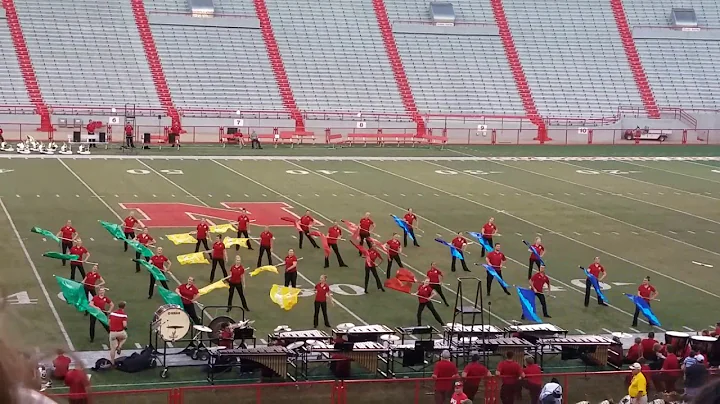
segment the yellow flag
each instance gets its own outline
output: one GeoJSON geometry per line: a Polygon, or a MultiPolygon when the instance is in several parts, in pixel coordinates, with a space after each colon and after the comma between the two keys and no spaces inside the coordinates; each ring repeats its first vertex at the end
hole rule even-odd
{"type": "Polygon", "coordinates": [[[229,286],[227,282],[223,279],[220,280],[204,287],[198,290],[198,291],[200,295],[204,295],[214,290],[218,289],[229,288],[229,286]]]}
{"type": "Polygon", "coordinates": [[[248,248],[249,240],[250,239],[244,238],[236,238],[226,237],[222,240],[226,248],[230,248],[231,246],[236,245],[240,246],[244,248],[248,248]]]}
{"type": "Polygon", "coordinates": [[[179,255],[177,257],[178,262],[182,265],[191,264],[208,264],[210,263],[203,252],[199,252],[197,253],[193,253],[189,254],[179,255]]]}
{"type": "Polygon", "coordinates": [[[210,226],[209,228],[209,232],[214,233],[225,233],[229,231],[237,231],[233,225],[231,224],[221,224],[223,225],[218,225],[210,226]]]}
{"type": "Polygon", "coordinates": [[[177,234],[167,235],[167,239],[174,243],[175,245],[184,244],[195,244],[197,241],[192,235],[185,233],[181,234],[177,234]]]}
{"type": "Polygon", "coordinates": [[[266,266],[259,267],[251,272],[250,271],[250,276],[255,276],[261,273],[262,272],[272,272],[278,275],[278,271],[277,267],[270,265],[266,266]]]}
{"type": "Polygon", "coordinates": [[[298,296],[301,290],[296,288],[282,286],[280,285],[274,284],[270,291],[270,296],[271,300],[285,310],[291,310],[298,301],[298,296]]]}

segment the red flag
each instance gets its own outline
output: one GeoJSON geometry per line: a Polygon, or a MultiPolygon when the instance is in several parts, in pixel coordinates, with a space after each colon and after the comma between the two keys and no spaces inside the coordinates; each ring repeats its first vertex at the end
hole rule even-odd
{"type": "Polygon", "coordinates": [[[358,249],[365,259],[366,266],[370,267],[374,266],[374,262],[370,259],[367,249],[361,245],[356,244],[352,241],[349,242],[358,249]]]}
{"type": "Polygon", "coordinates": [[[384,284],[386,288],[395,290],[403,293],[410,294],[412,285],[411,283],[402,281],[397,278],[392,278],[387,280],[384,284]]]}
{"type": "Polygon", "coordinates": [[[407,269],[403,268],[399,268],[396,273],[396,278],[401,281],[404,282],[410,282],[415,283],[418,281],[417,280],[413,274],[407,269]]]}
{"type": "Polygon", "coordinates": [[[289,217],[280,217],[281,220],[287,221],[293,223],[298,232],[304,232],[304,231],[300,225],[300,223],[297,219],[289,217]]]}
{"type": "Polygon", "coordinates": [[[373,247],[378,249],[387,255],[389,255],[389,251],[388,250],[384,244],[379,242],[378,240],[371,238],[367,238],[371,243],[373,247]]]}
{"type": "Polygon", "coordinates": [[[313,236],[317,237],[321,239],[324,252],[326,258],[329,257],[331,249],[330,248],[328,243],[328,239],[326,235],[318,231],[314,231],[309,233],[312,237],[313,236]]]}
{"type": "Polygon", "coordinates": [[[348,228],[348,230],[352,233],[352,237],[357,240],[359,241],[360,239],[359,233],[360,229],[359,226],[349,221],[345,220],[341,220],[348,228]]]}

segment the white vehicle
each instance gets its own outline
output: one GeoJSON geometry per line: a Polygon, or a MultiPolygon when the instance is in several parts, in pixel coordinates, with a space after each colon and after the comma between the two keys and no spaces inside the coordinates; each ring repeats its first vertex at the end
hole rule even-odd
{"type": "Polygon", "coordinates": [[[623,136],[625,140],[634,140],[639,133],[639,140],[653,140],[661,142],[667,141],[665,140],[672,135],[672,130],[650,130],[648,126],[643,129],[637,128],[634,130],[629,129],[625,131],[623,136]]]}

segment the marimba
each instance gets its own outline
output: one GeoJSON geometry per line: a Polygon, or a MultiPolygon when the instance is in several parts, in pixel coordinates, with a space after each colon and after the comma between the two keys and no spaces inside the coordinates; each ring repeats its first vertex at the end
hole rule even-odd
{"type": "Polygon", "coordinates": [[[208,380],[211,384],[214,383],[214,374],[213,369],[218,366],[238,366],[237,358],[241,366],[243,366],[243,361],[249,361],[263,366],[271,370],[284,379],[288,378],[287,368],[288,360],[292,353],[284,347],[274,346],[262,347],[243,349],[227,349],[217,350],[211,353],[208,358],[208,380]]]}
{"type": "Polygon", "coordinates": [[[521,325],[509,326],[505,328],[506,332],[511,334],[518,333],[518,337],[526,339],[533,343],[539,339],[554,338],[567,335],[568,331],[551,324],[529,324],[527,325],[521,325]]]}
{"type": "Polygon", "coordinates": [[[491,325],[465,325],[457,323],[447,323],[443,328],[447,337],[451,335],[454,339],[455,335],[459,338],[469,337],[488,338],[493,338],[501,336],[505,333],[502,329],[491,325]]]}
{"type": "Polygon", "coordinates": [[[511,337],[501,338],[487,339],[481,342],[483,347],[487,350],[496,353],[505,357],[506,353],[510,351],[514,353],[513,360],[523,366],[524,366],[524,358],[525,350],[533,347],[533,344],[526,340],[521,338],[511,337]]]}
{"type": "Polygon", "coordinates": [[[562,353],[563,359],[587,358],[588,362],[597,366],[605,366],[608,362],[608,353],[609,347],[613,344],[612,340],[601,336],[585,335],[579,336],[569,336],[558,338],[539,339],[536,344],[541,349],[541,367],[542,365],[542,348],[546,346],[553,347],[559,347],[562,353]]]}
{"type": "Polygon", "coordinates": [[[384,325],[369,325],[365,326],[357,326],[347,329],[333,329],[332,331],[334,336],[346,336],[348,342],[380,342],[380,336],[387,334],[394,334],[394,330],[384,325]]]}
{"type": "MultiPolygon", "coordinates": [[[[378,373],[378,362],[380,359],[384,363],[388,363],[388,358],[382,357],[390,354],[391,350],[380,343],[371,341],[348,343],[353,345],[350,350],[338,349],[335,344],[328,344],[321,342],[317,342],[310,347],[306,347],[306,354],[303,361],[306,361],[308,354],[313,354],[324,353],[330,355],[335,354],[339,354],[344,357],[357,363],[362,367],[373,374],[378,373]]],[[[384,376],[388,373],[381,372],[384,376]]]]}
{"type": "Polygon", "coordinates": [[[324,341],[330,341],[332,337],[324,331],[314,330],[301,330],[299,331],[285,331],[269,334],[268,335],[268,341],[272,342],[283,341],[285,345],[300,341],[306,342],[307,340],[324,341]]]}

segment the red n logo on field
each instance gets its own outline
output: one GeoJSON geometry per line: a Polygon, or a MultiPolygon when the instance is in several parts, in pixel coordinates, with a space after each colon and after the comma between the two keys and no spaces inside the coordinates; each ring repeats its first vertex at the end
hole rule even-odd
{"type": "Polygon", "coordinates": [[[251,224],[259,226],[293,226],[289,222],[281,220],[280,217],[285,216],[298,217],[291,211],[292,207],[286,203],[280,202],[229,202],[221,204],[228,209],[208,207],[184,203],[121,203],[120,206],[124,209],[136,211],[145,225],[149,227],[195,227],[200,218],[206,218],[210,223],[219,224],[237,220],[240,208],[248,209],[250,218],[256,221],[251,224]]]}

